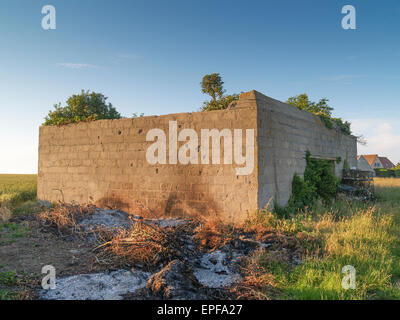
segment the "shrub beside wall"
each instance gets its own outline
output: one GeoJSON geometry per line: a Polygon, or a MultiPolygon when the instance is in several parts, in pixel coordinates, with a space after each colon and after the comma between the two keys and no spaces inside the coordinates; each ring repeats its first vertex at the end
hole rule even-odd
{"type": "Polygon", "coordinates": [[[392,177],[396,177],[400,178],[400,169],[374,169],[376,173],[376,177],[383,177],[387,178],[392,177]]]}

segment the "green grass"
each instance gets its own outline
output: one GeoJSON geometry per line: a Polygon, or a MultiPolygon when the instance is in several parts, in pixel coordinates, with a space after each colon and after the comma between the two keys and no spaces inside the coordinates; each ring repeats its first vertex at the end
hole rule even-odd
{"type": "Polygon", "coordinates": [[[20,204],[27,201],[36,199],[37,175],[18,175],[2,174],[0,177],[0,202],[7,201],[13,206],[20,204]]]}
{"type": "Polygon", "coordinates": [[[8,272],[0,272],[0,284],[9,286],[11,285],[15,285],[17,281],[16,272],[14,271],[10,271],[8,272]]]}
{"type": "Polygon", "coordinates": [[[37,175],[20,175],[0,174],[0,203],[6,204],[10,207],[12,211],[17,213],[21,213],[26,212],[23,210],[30,210],[29,206],[32,207],[33,205],[32,201],[36,200],[37,180],[37,175]]]}
{"type": "Polygon", "coordinates": [[[18,294],[8,289],[4,289],[1,287],[6,287],[13,286],[17,284],[17,275],[15,271],[11,271],[9,272],[0,272],[0,300],[13,300],[17,299],[18,295],[18,294]]]}
{"type": "Polygon", "coordinates": [[[288,299],[400,299],[399,283],[400,279],[400,180],[376,179],[376,186],[377,201],[372,204],[353,202],[337,201],[329,207],[324,207],[320,202],[306,212],[286,219],[279,219],[274,213],[266,212],[259,214],[253,219],[252,223],[260,223],[276,229],[287,234],[295,235],[300,232],[309,234],[319,239],[322,244],[322,255],[308,254],[304,259],[304,263],[295,267],[291,267],[276,259],[271,253],[265,252],[258,257],[258,263],[268,274],[272,274],[278,286],[284,294],[278,298],[288,299]],[[341,284],[343,276],[341,270],[344,265],[354,266],[356,273],[356,289],[344,290],[341,284]]]}
{"type": "Polygon", "coordinates": [[[29,235],[29,229],[27,226],[23,226],[16,223],[13,223],[8,222],[4,223],[0,223],[0,245],[3,244],[9,244],[14,242],[19,238],[23,238],[29,235]]]}
{"type": "Polygon", "coordinates": [[[1,289],[0,292],[0,300],[17,300],[18,298],[18,294],[15,292],[4,289],[1,289]]]}

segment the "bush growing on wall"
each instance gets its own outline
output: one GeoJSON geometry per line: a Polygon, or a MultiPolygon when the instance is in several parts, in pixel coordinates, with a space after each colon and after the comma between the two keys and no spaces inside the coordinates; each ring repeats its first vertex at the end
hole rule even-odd
{"type": "Polygon", "coordinates": [[[67,100],[67,104],[65,107],[61,107],[61,103],[54,106],[54,110],[49,112],[45,119],[43,125],[47,126],[52,125],[60,125],[77,122],[98,120],[103,119],[120,119],[121,115],[116,110],[111,103],[106,104],[107,97],[100,93],[91,92],[82,90],[81,94],[73,95],[67,100]]]}
{"type": "Polygon", "coordinates": [[[203,111],[222,110],[227,108],[231,102],[236,101],[240,98],[238,94],[231,94],[233,95],[229,95],[223,96],[217,100],[205,101],[203,105],[201,110],[203,111]]]}
{"type": "Polygon", "coordinates": [[[334,172],[334,161],[326,160],[312,158],[310,152],[307,151],[306,156],[306,167],[303,180],[299,175],[295,174],[292,183],[292,194],[289,200],[287,207],[282,209],[283,208],[276,207],[277,213],[285,215],[296,212],[310,206],[318,199],[322,199],[325,203],[329,203],[336,195],[338,189],[339,181],[334,172]]]}
{"type": "Polygon", "coordinates": [[[320,117],[320,118],[324,123],[326,127],[330,129],[334,129],[334,122],[338,129],[342,132],[349,135],[351,134],[351,125],[349,121],[344,121],[340,118],[336,118],[332,117],[332,112],[334,109],[328,105],[328,99],[324,98],[320,99],[319,102],[314,102],[310,101],[308,95],[304,93],[290,98],[285,102],[298,108],[312,113],[320,117]]]}

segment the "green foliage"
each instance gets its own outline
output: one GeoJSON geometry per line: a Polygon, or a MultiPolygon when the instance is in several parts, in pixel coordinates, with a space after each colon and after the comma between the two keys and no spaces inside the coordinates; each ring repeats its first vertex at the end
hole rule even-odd
{"type": "Polygon", "coordinates": [[[304,93],[294,97],[290,97],[286,102],[291,105],[303,110],[310,112],[319,116],[326,126],[326,127],[330,129],[334,129],[334,123],[344,133],[349,135],[351,134],[350,123],[339,118],[333,118],[332,115],[333,108],[328,105],[328,99],[324,98],[320,99],[319,102],[313,102],[309,100],[308,95],[304,93]]]}
{"type": "Polygon", "coordinates": [[[306,181],[296,174],[295,173],[292,183],[292,195],[290,198],[288,205],[289,208],[298,209],[302,209],[311,205],[314,201],[316,197],[317,193],[316,186],[312,185],[310,181],[306,181]]]}
{"type": "Polygon", "coordinates": [[[334,172],[334,165],[332,161],[328,160],[324,160],[311,158],[311,155],[308,151],[306,154],[306,161],[307,165],[304,174],[304,180],[314,187],[316,191],[314,198],[320,198],[326,202],[329,203],[333,197],[335,197],[338,188],[339,180],[336,176],[334,172]]]}
{"type": "Polygon", "coordinates": [[[17,280],[16,275],[16,271],[10,271],[8,272],[0,272],[0,284],[7,285],[12,285],[16,284],[17,280]]]}
{"type": "Polygon", "coordinates": [[[121,115],[116,110],[111,103],[106,104],[107,97],[100,93],[91,92],[82,90],[81,94],[71,96],[67,101],[67,105],[63,108],[60,103],[54,106],[54,110],[49,112],[45,119],[43,125],[47,126],[52,125],[60,125],[77,122],[98,120],[103,119],[120,119],[121,115]]]}
{"type": "Polygon", "coordinates": [[[316,103],[309,100],[308,95],[304,93],[294,97],[290,97],[287,101],[287,103],[297,107],[298,108],[318,115],[330,117],[333,110],[334,109],[327,104],[329,100],[325,98],[320,99],[320,101],[316,103]]]}
{"type": "Polygon", "coordinates": [[[400,170],[400,161],[396,166],[391,169],[395,170],[400,170]]]}
{"type": "Polygon", "coordinates": [[[144,113],[141,113],[139,114],[135,112],[136,113],[132,113],[132,118],[136,119],[135,118],[143,117],[144,115],[144,113]]]}
{"type": "Polygon", "coordinates": [[[351,123],[347,121],[344,121],[340,118],[332,118],[331,120],[335,122],[337,126],[342,132],[346,134],[351,135],[351,123]]]}
{"type": "Polygon", "coordinates": [[[217,110],[226,109],[229,105],[231,102],[236,101],[240,98],[238,94],[233,94],[231,95],[227,95],[220,98],[220,99],[208,101],[204,103],[202,107],[202,111],[206,111],[217,110]]]}
{"type": "Polygon", "coordinates": [[[221,99],[225,91],[223,88],[224,83],[219,73],[214,73],[212,74],[208,74],[204,76],[201,83],[200,83],[202,90],[202,92],[211,96],[212,100],[212,101],[216,101],[217,97],[221,99]]]}
{"type": "Polygon", "coordinates": [[[347,160],[347,159],[344,160],[343,169],[346,170],[350,169],[350,166],[347,160]]]}
{"type": "Polygon", "coordinates": [[[332,120],[329,116],[323,115],[319,115],[320,119],[324,122],[325,126],[329,129],[334,129],[334,126],[332,120]]]}
{"type": "Polygon", "coordinates": [[[8,289],[4,289],[1,287],[8,287],[13,286],[17,284],[17,275],[16,271],[11,271],[7,272],[0,272],[0,300],[14,300],[18,298],[18,294],[8,289]]]}
{"type": "Polygon", "coordinates": [[[292,194],[286,207],[282,208],[276,207],[278,214],[285,216],[291,213],[294,213],[305,208],[313,205],[317,199],[321,199],[325,203],[329,204],[337,193],[339,181],[334,172],[334,163],[329,160],[316,159],[312,158],[310,152],[307,151],[306,156],[306,168],[304,174],[304,179],[303,179],[295,173],[292,183],[292,194]]]}
{"type": "Polygon", "coordinates": [[[212,73],[214,74],[204,76],[201,83],[202,92],[210,95],[212,100],[204,102],[201,108],[202,111],[222,110],[227,108],[231,102],[236,101],[240,98],[238,94],[227,95],[223,95],[225,91],[223,87],[224,82],[218,73],[212,73]]]}
{"type": "Polygon", "coordinates": [[[400,169],[398,169],[395,167],[391,169],[374,169],[376,173],[376,177],[382,177],[386,178],[393,177],[400,177],[400,169]]]}
{"type": "Polygon", "coordinates": [[[18,298],[18,294],[15,292],[7,290],[0,290],[0,300],[16,300],[18,298]]]}

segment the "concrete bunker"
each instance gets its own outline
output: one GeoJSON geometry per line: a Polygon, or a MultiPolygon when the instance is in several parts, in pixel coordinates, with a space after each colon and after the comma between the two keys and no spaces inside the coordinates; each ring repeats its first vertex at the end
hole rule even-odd
{"type": "Polygon", "coordinates": [[[235,107],[225,110],[140,117],[133,119],[105,120],[57,126],[40,126],[39,143],[38,195],[40,200],[91,203],[107,208],[118,208],[131,213],[150,217],[204,215],[218,214],[225,222],[240,223],[256,210],[265,206],[271,199],[280,205],[285,205],[291,194],[291,183],[295,173],[302,175],[305,168],[305,154],[308,149],[315,158],[336,160],[340,157],[343,161],[335,164],[335,174],[341,177],[344,159],[351,168],[357,166],[357,145],[356,138],[328,128],[317,116],[253,91],[242,93],[235,107]],[[186,161],[166,162],[159,161],[150,163],[146,157],[149,148],[157,139],[148,142],[147,135],[150,130],[159,129],[166,133],[166,139],[170,138],[170,122],[176,123],[180,132],[197,133],[198,145],[192,148],[190,135],[176,140],[177,146],[166,144],[165,155],[179,160],[180,153],[186,161]],[[241,132],[241,143],[232,141],[231,148],[226,147],[225,137],[220,136],[219,163],[213,161],[212,139],[208,145],[209,161],[202,161],[200,152],[206,143],[201,138],[201,130],[217,130],[220,134],[225,129],[231,130],[233,139],[235,133],[241,132]],[[254,141],[254,168],[240,175],[236,169],[244,168],[247,164],[235,161],[235,156],[246,155],[246,146],[249,142],[246,130],[252,130],[254,141]],[[186,154],[182,148],[199,152],[197,164],[191,157],[194,152],[186,154]]]}

